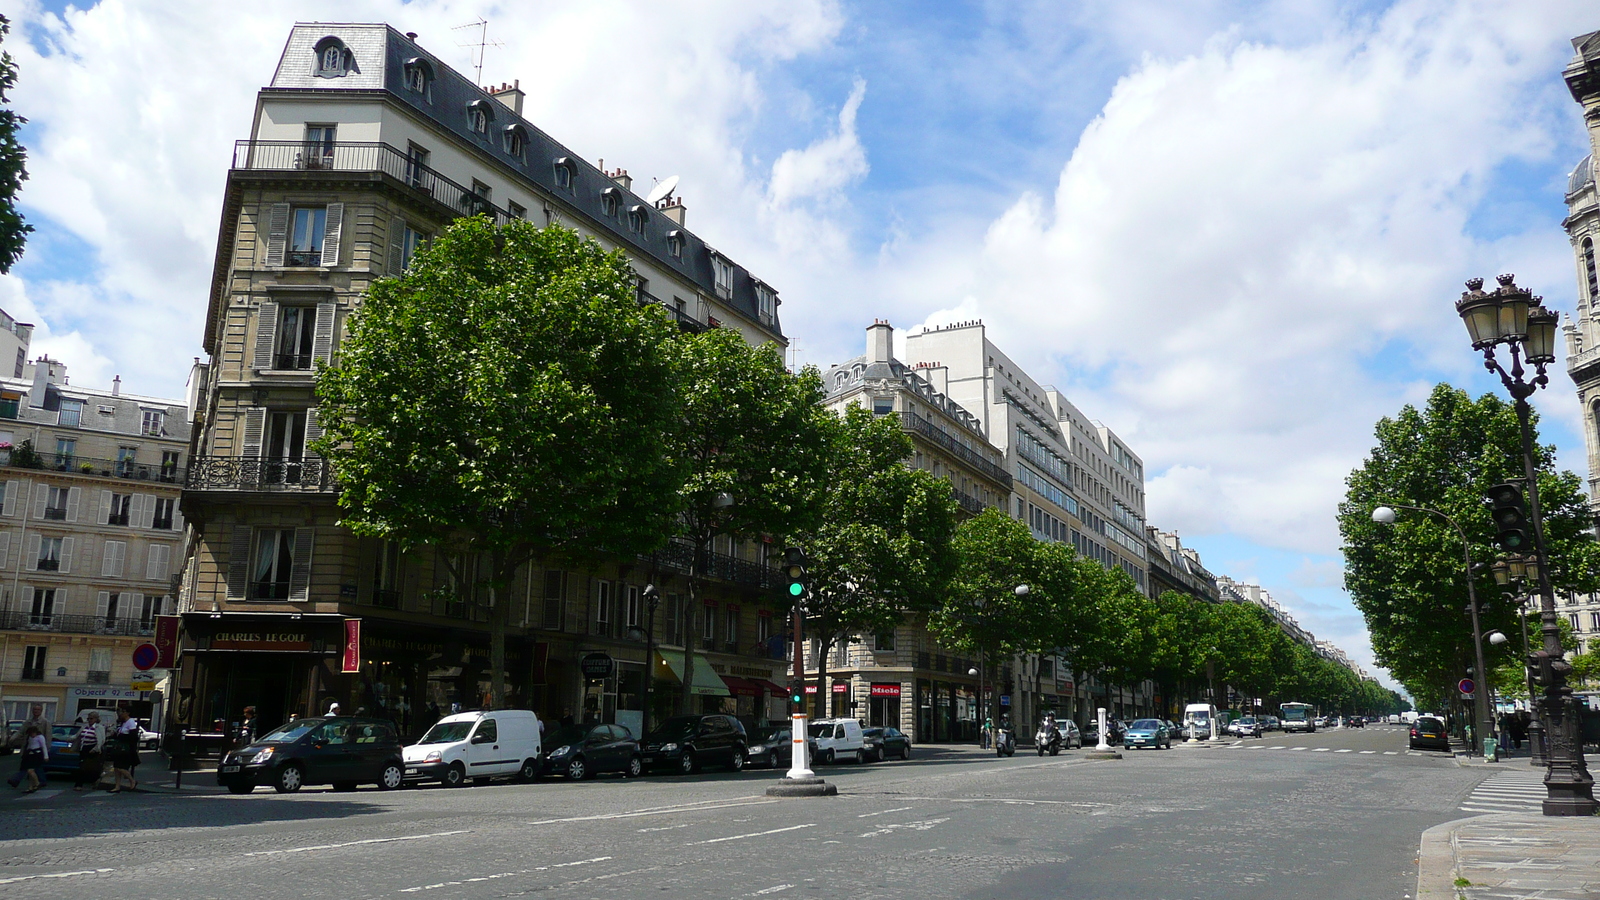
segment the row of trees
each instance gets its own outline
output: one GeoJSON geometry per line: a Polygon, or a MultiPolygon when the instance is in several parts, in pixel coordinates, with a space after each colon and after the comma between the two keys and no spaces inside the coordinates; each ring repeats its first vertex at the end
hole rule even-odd
{"type": "MultiPolygon", "coordinates": [[[[1491,394],[1474,399],[1465,392],[1443,384],[1436,386],[1422,410],[1407,404],[1396,417],[1382,419],[1376,427],[1377,445],[1364,463],[1351,474],[1338,518],[1346,564],[1346,587],[1367,621],[1377,662],[1390,670],[1422,708],[1443,709],[1457,702],[1456,682],[1472,673],[1474,660],[1467,580],[1471,576],[1480,607],[1483,634],[1499,629],[1511,639],[1499,646],[1485,641],[1486,667],[1510,672],[1492,682],[1510,694],[1522,680],[1521,603],[1530,589],[1509,590],[1496,585],[1488,566],[1501,555],[1493,543],[1495,531],[1483,493],[1490,485],[1523,477],[1519,425],[1512,405],[1491,394]],[[1464,530],[1474,571],[1467,574],[1460,533],[1440,516],[1401,509],[1394,525],[1374,524],[1371,511],[1378,506],[1400,504],[1437,511],[1452,518],[1464,530]]],[[[1600,548],[1590,534],[1592,519],[1578,476],[1554,467],[1554,448],[1535,441],[1538,484],[1552,579],[1557,591],[1589,592],[1600,586],[1600,548]]],[[[1537,597],[1531,627],[1537,643],[1537,597]]]]}
{"type": "Polygon", "coordinates": [[[805,547],[810,559],[807,629],[822,642],[820,660],[837,641],[891,629],[908,614],[922,616],[946,648],[1002,656],[1060,651],[1078,671],[1118,685],[1156,678],[1173,698],[1204,683],[1337,706],[1367,703],[1350,673],[1292,642],[1253,606],[1208,604],[1171,594],[1149,601],[1126,574],[1078,556],[1068,545],[1037,542],[1026,527],[994,509],[961,524],[949,483],[903,464],[914,448],[897,421],[854,406],[841,416],[828,412],[816,370],[789,373],[775,346],[753,347],[731,328],[684,334],[653,304],[640,304],[627,259],[569,231],[515,222],[499,227],[482,217],[458,221],[418,254],[406,273],[376,282],[350,321],[338,362],[318,378],[320,442],[340,485],[343,523],[359,534],[439,548],[459,593],[488,605],[492,701],[503,703],[507,592],[519,568],[534,558],[589,560],[645,555],[678,538],[695,547],[683,626],[692,635],[704,554],[714,538],[770,536],[805,547]]]}

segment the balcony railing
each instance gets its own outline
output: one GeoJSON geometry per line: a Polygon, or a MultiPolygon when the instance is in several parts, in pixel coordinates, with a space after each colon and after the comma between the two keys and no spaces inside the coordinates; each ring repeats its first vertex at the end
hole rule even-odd
{"type": "Polygon", "coordinates": [[[327,461],[319,457],[305,457],[299,460],[270,459],[224,456],[205,456],[192,459],[185,486],[191,490],[230,491],[255,491],[285,493],[312,493],[333,492],[335,488],[327,461]]]}
{"type": "Polygon", "coordinates": [[[311,370],[313,358],[311,354],[289,354],[279,353],[274,355],[274,361],[273,366],[274,370],[292,371],[297,370],[311,370]]]}
{"type": "Polygon", "coordinates": [[[0,450],[0,465],[20,468],[175,484],[182,483],[184,473],[181,467],[171,464],[155,464],[126,459],[117,460],[58,454],[25,454],[14,448],[10,450],[0,450]]]}
{"type": "Polygon", "coordinates": [[[50,613],[36,613],[26,610],[0,611],[0,629],[81,634],[124,635],[148,635],[153,633],[154,620],[135,617],[111,617],[88,615],[69,615],[50,613]]]}
{"type": "MultiPolygon", "coordinates": [[[[236,170],[379,172],[390,176],[447,207],[460,217],[485,213],[501,224],[514,217],[470,190],[412,159],[395,147],[379,142],[351,142],[319,143],[312,147],[300,141],[262,141],[242,140],[236,142],[233,166],[236,170]]],[[[321,265],[319,252],[317,258],[311,265],[321,265]]]]}
{"type": "MultiPolygon", "coordinates": [[[[702,577],[760,588],[770,588],[777,584],[777,572],[768,566],[714,551],[707,551],[698,574],[702,577]]],[[[676,571],[687,573],[694,553],[694,546],[686,540],[674,540],[653,557],[658,564],[676,571]]]]}
{"type": "Polygon", "coordinates": [[[965,510],[975,514],[980,513],[988,506],[979,497],[963,492],[956,488],[952,488],[952,492],[959,505],[965,510]]]}
{"type": "Polygon", "coordinates": [[[1001,484],[1008,490],[1012,487],[1012,477],[1010,473],[986,459],[976,451],[964,445],[937,427],[929,420],[913,412],[900,412],[903,430],[916,434],[944,450],[987,477],[1001,484]]]}

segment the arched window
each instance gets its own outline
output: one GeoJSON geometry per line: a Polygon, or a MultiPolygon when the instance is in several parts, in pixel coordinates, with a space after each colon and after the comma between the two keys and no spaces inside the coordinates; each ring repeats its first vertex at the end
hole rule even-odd
{"type": "Polygon", "coordinates": [[[570,191],[573,187],[576,165],[570,157],[561,157],[553,161],[554,171],[554,180],[556,187],[570,191]]]}
{"type": "Polygon", "coordinates": [[[527,136],[526,131],[520,123],[512,123],[504,128],[502,133],[505,151],[513,157],[520,159],[527,144],[527,136]]]}
{"type": "Polygon", "coordinates": [[[601,199],[602,211],[604,215],[615,218],[619,213],[621,197],[621,191],[614,187],[608,187],[601,191],[601,199]]]}
{"type": "Polygon", "coordinates": [[[353,55],[339,37],[327,36],[318,41],[315,47],[314,76],[325,78],[336,78],[343,77],[357,70],[354,61],[353,55]]]}
{"type": "Polygon", "coordinates": [[[469,103],[467,109],[468,115],[469,129],[478,134],[486,134],[494,118],[494,114],[489,101],[479,99],[469,103]]]}
{"type": "Polygon", "coordinates": [[[1600,302],[1600,280],[1597,276],[1596,262],[1593,242],[1592,238],[1585,238],[1582,243],[1582,254],[1587,278],[1588,298],[1590,303],[1600,302]]]}
{"type": "Polygon", "coordinates": [[[420,57],[413,57],[404,63],[404,76],[403,80],[406,90],[422,95],[426,99],[430,99],[431,85],[434,79],[433,67],[429,61],[420,57]]]}
{"type": "Polygon", "coordinates": [[[628,217],[628,222],[630,230],[636,233],[643,233],[648,219],[648,213],[643,205],[635,205],[629,208],[628,217]]]}
{"type": "Polygon", "coordinates": [[[668,250],[670,255],[675,258],[681,258],[684,244],[684,237],[682,231],[674,229],[668,232],[666,237],[668,250]]]}

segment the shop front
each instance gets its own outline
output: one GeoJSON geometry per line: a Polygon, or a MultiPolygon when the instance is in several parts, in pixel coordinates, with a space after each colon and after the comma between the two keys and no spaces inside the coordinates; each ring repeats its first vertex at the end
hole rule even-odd
{"type": "MultiPolygon", "coordinates": [[[[691,708],[690,714],[709,714],[716,713],[737,714],[737,704],[726,682],[712,667],[711,661],[702,655],[697,655],[692,668],[690,694],[699,705],[691,708]]],[[[684,677],[684,651],[657,649],[658,673],[665,671],[666,691],[662,692],[664,698],[681,696],[684,677]]],[[[658,722],[660,707],[656,707],[651,722],[658,722]]],[[[677,708],[669,705],[668,710],[677,708]]]]}
{"type": "Polygon", "coordinates": [[[869,685],[868,714],[868,725],[875,727],[889,727],[902,728],[901,707],[902,684],[898,682],[874,682],[869,685]]]}
{"type": "MultiPolygon", "coordinates": [[[[343,712],[360,712],[393,720],[403,736],[418,736],[441,717],[457,711],[489,707],[491,695],[488,634],[474,630],[417,626],[404,623],[365,619],[360,648],[361,666],[341,701],[343,712]]],[[[536,694],[546,681],[548,645],[510,634],[506,639],[506,708],[532,708],[536,694]]]]}
{"type": "Polygon", "coordinates": [[[977,740],[980,726],[977,693],[974,685],[926,679],[917,679],[917,726],[919,733],[912,738],[922,742],[965,742],[977,740]]]}
{"type": "Polygon", "coordinates": [[[246,706],[255,706],[258,733],[282,724],[292,714],[307,716],[324,713],[329,702],[347,697],[351,675],[344,673],[345,616],[324,614],[258,613],[184,613],[173,720],[201,738],[220,744],[230,741],[246,706]]]}

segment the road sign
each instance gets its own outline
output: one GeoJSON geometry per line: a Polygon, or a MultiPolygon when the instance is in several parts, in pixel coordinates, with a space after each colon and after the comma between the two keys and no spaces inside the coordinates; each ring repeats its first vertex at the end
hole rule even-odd
{"type": "Polygon", "coordinates": [[[1473,680],[1469,678],[1463,678],[1458,683],[1458,690],[1464,694],[1472,694],[1475,690],[1475,684],[1473,680]]]}
{"type": "Polygon", "coordinates": [[[1011,695],[1001,695],[999,698],[999,704],[1003,707],[1009,707],[1011,704],[1011,695]]]}
{"type": "Polygon", "coordinates": [[[154,668],[160,656],[159,650],[155,644],[146,642],[139,645],[134,649],[132,656],[133,665],[137,670],[146,671],[154,668]]]}
{"type": "Polygon", "coordinates": [[[131,690],[144,691],[154,690],[155,684],[154,680],[141,680],[135,679],[130,684],[131,690]]]}

